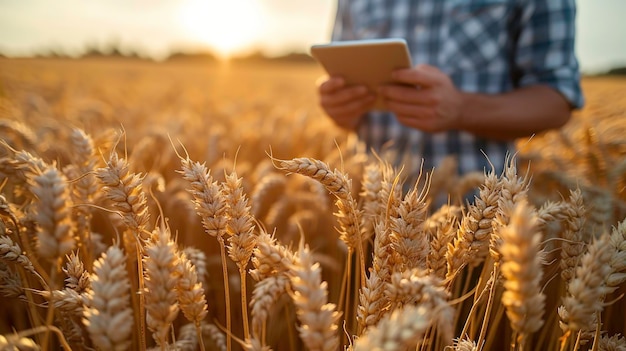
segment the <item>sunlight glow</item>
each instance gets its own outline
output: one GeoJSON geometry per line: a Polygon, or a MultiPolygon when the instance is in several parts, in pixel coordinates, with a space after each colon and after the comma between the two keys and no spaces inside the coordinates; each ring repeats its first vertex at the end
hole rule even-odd
{"type": "Polygon", "coordinates": [[[181,25],[191,40],[208,46],[224,59],[239,52],[249,50],[257,43],[262,27],[261,13],[256,0],[188,0],[181,6],[180,15],[181,25]]]}

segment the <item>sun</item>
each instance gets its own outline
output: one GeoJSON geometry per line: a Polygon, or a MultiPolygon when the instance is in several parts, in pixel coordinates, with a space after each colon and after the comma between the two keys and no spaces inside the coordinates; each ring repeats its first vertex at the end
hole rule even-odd
{"type": "Polygon", "coordinates": [[[181,24],[187,36],[193,41],[207,45],[223,58],[227,58],[238,52],[251,48],[257,40],[261,26],[260,10],[256,0],[188,0],[180,7],[180,18],[181,24]]]}

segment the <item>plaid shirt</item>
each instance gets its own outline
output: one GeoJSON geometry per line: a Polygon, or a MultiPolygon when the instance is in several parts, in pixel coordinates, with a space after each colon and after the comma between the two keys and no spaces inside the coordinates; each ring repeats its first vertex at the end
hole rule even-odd
{"type": "MultiPolygon", "coordinates": [[[[583,107],[583,98],[579,83],[578,63],[574,53],[575,19],[575,0],[339,0],[332,40],[346,40],[396,37],[405,38],[411,51],[413,64],[425,63],[436,66],[450,76],[458,89],[466,92],[495,93],[507,92],[519,87],[537,84],[546,84],[556,89],[576,108],[583,107]]],[[[466,132],[454,130],[432,134],[403,126],[388,112],[370,112],[364,117],[358,133],[369,149],[380,151],[389,150],[395,154],[395,166],[403,165],[409,174],[416,175],[423,160],[425,171],[437,166],[446,155],[457,155],[460,174],[491,169],[489,161],[495,166],[496,173],[502,171],[506,154],[515,152],[513,143],[483,139],[466,132]]]]}

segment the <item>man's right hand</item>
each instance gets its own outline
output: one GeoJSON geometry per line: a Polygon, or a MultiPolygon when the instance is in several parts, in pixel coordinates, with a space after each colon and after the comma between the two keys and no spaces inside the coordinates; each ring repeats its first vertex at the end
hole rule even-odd
{"type": "Polygon", "coordinates": [[[345,80],[340,77],[331,77],[319,85],[318,89],[320,96],[320,104],[328,116],[339,126],[346,129],[352,130],[356,129],[361,117],[372,108],[376,100],[375,93],[368,91],[367,87],[363,85],[353,86],[346,86],[345,80]]]}

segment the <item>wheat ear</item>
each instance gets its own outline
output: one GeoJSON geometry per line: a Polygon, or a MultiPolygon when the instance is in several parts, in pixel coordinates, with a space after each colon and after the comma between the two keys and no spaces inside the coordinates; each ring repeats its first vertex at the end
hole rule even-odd
{"type": "Polygon", "coordinates": [[[610,237],[606,234],[595,240],[588,246],[588,250],[581,258],[580,265],[576,268],[575,275],[568,286],[568,293],[558,311],[561,318],[560,326],[564,331],[579,332],[593,332],[596,327],[598,313],[604,309],[604,296],[615,289],[607,286],[607,279],[613,272],[611,261],[614,256],[615,249],[610,243],[610,237]]]}
{"type": "MultiPolygon", "coordinates": [[[[142,188],[143,175],[130,172],[127,160],[118,156],[116,152],[112,152],[104,167],[96,169],[96,175],[102,186],[102,190],[106,197],[113,203],[113,207],[119,211],[122,221],[131,233],[135,248],[135,253],[137,257],[138,286],[139,292],[144,290],[143,270],[141,257],[144,245],[149,241],[151,235],[147,228],[149,220],[149,214],[146,196],[142,188]]],[[[141,336],[140,338],[141,348],[145,348],[145,321],[143,317],[144,313],[144,297],[141,293],[138,298],[138,307],[136,312],[141,336]]],[[[123,239],[125,243],[131,242],[131,238],[125,235],[123,239]]]]}
{"type": "Polygon", "coordinates": [[[309,158],[296,158],[292,160],[279,161],[280,165],[279,169],[300,174],[316,180],[322,184],[337,199],[335,203],[338,209],[335,215],[339,225],[340,240],[344,242],[348,248],[343,282],[340,295],[340,307],[345,307],[344,311],[348,315],[347,309],[351,306],[350,300],[353,295],[349,283],[353,280],[349,277],[354,273],[356,277],[356,286],[361,287],[366,280],[365,267],[365,255],[363,247],[363,234],[361,230],[362,214],[351,192],[352,182],[347,175],[338,170],[331,171],[329,165],[321,161],[309,158]],[[356,252],[358,265],[353,270],[352,263],[352,256],[356,252]]]}
{"type": "Polygon", "coordinates": [[[39,277],[41,282],[45,283],[42,277],[40,277],[29,258],[23,254],[21,249],[19,245],[12,240],[8,235],[0,235],[0,260],[6,262],[10,262],[16,264],[21,267],[25,270],[39,277]]]}
{"type": "Polygon", "coordinates": [[[364,171],[361,193],[359,195],[363,202],[362,206],[363,210],[363,225],[364,241],[374,234],[374,222],[376,218],[379,218],[379,214],[381,207],[379,203],[379,195],[382,190],[382,183],[383,175],[380,163],[371,162],[366,165],[364,171]]]}
{"type": "Polygon", "coordinates": [[[5,139],[3,142],[10,143],[12,147],[23,149],[35,149],[37,144],[38,136],[29,126],[18,120],[6,119],[4,117],[0,121],[0,131],[5,139]]]}
{"type": "Polygon", "coordinates": [[[31,339],[27,337],[22,337],[18,335],[9,335],[5,336],[0,334],[0,349],[5,350],[40,350],[39,346],[36,342],[31,339]]]}
{"type": "Polygon", "coordinates": [[[614,255],[611,261],[611,264],[613,272],[607,279],[607,285],[611,287],[617,287],[626,281],[626,219],[617,225],[617,226],[613,228],[611,235],[610,242],[614,249],[614,255]]]}
{"type": "Polygon", "coordinates": [[[361,220],[362,215],[351,192],[352,182],[344,173],[338,170],[331,171],[330,166],[322,161],[310,158],[297,158],[290,160],[279,160],[280,169],[288,172],[297,173],[315,179],[325,186],[329,192],[337,197],[336,204],[338,208],[336,215],[341,228],[340,233],[340,239],[348,245],[349,257],[352,252],[356,252],[359,257],[361,277],[364,281],[364,261],[362,245],[361,220]]]}
{"type": "Polygon", "coordinates": [[[201,250],[194,247],[185,247],[182,251],[192,264],[195,268],[198,280],[202,285],[206,294],[206,289],[209,288],[207,279],[209,274],[207,268],[207,258],[205,253],[201,250]]]}
{"type": "Polygon", "coordinates": [[[479,349],[476,342],[472,340],[466,339],[462,339],[457,341],[456,340],[454,347],[454,351],[479,351],[479,349]]]}
{"type": "Polygon", "coordinates": [[[254,250],[254,254],[252,261],[254,269],[250,270],[250,274],[257,282],[268,277],[288,271],[290,266],[296,263],[296,257],[288,248],[278,243],[274,236],[269,234],[261,228],[257,240],[257,245],[254,250]]]}
{"type": "Polygon", "coordinates": [[[224,334],[215,324],[209,323],[203,323],[202,326],[202,334],[208,336],[213,343],[216,349],[220,351],[227,351],[227,340],[224,334]]]}
{"type": "Polygon", "coordinates": [[[177,273],[177,277],[176,292],[178,297],[179,305],[185,317],[195,325],[198,340],[201,350],[204,351],[204,345],[202,339],[201,324],[208,312],[208,308],[202,284],[198,282],[198,278],[195,267],[184,253],[178,253],[178,259],[179,263],[176,267],[177,273]]]}
{"type": "MultiPolygon", "coordinates": [[[[176,336],[176,340],[170,347],[171,350],[182,351],[197,351],[199,342],[202,340],[202,334],[197,334],[195,323],[189,323],[180,327],[176,336]]],[[[161,349],[157,347],[148,350],[152,351],[158,351],[161,349]]]]}
{"type": "Polygon", "coordinates": [[[0,262],[0,294],[5,297],[10,298],[15,298],[20,299],[24,301],[28,300],[24,292],[24,288],[19,273],[15,272],[7,265],[3,262],[0,262]]]}
{"type": "MultiPolygon", "coordinates": [[[[75,244],[73,233],[75,228],[71,216],[71,201],[66,179],[55,166],[49,166],[30,180],[31,191],[38,200],[34,214],[37,234],[37,252],[39,256],[51,262],[49,284],[49,289],[55,289],[58,268],[57,263],[74,248],[75,244]]],[[[46,326],[52,325],[54,315],[54,306],[48,308],[46,319],[46,326]]],[[[44,334],[43,344],[44,350],[48,348],[49,331],[44,334]]]]}
{"type": "Polygon", "coordinates": [[[390,235],[391,247],[401,259],[391,271],[398,272],[415,268],[426,268],[427,257],[430,247],[428,239],[424,229],[424,222],[427,216],[428,204],[426,201],[427,192],[427,188],[418,191],[417,183],[407,194],[398,208],[398,217],[391,218],[390,235]]]}
{"type": "Polygon", "coordinates": [[[320,264],[313,261],[312,254],[306,245],[298,251],[296,263],[290,266],[289,274],[293,291],[291,296],[296,308],[296,313],[301,325],[297,328],[301,338],[309,350],[334,351],[339,348],[338,321],[340,317],[340,313],[336,311],[334,304],[328,302],[327,283],[322,281],[320,264]]]}
{"type": "Polygon", "coordinates": [[[76,253],[73,252],[69,255],[67,255],[67,262],[63,271],[66,275],[65,284],[66,287],[75,291],[80,294],[89,289],[91,285],[90,276],[89,272],[85,270],[84,265],[80,258],[76,253]]]}
{"type": "Polygon", "coordinates": [[[391,275],[390,283],[386,283],[385,294],[391,303],[391,310],[399,309],[406,305],[412,305],[423,306],[433,311],[437,312],[433,320],[437,322],[437,328],[446,342],[452,342],[454,312],[452,308],[447,302],[449,295],[445,288],[442,280],[432,275],[429,275],[427,270],[415,268],[401,272],[396,272],[391,275]]]}
{"type": "Polygon", "coordinates": [[[626,351],[626,340],[622,335],[617,334],[610,337],[605,335],[600,338],[598,345],[598,351],[626,351]]]}
{"type": "Polygon", "coordinates": [[[114,208],[118,210],[124,223],[132,232],[135,237],[140,239],[145,242],[149,240],[150,235],[146,228],[149,221],[149,214],[147,204],[146,196],[142,189],[142,185],[143,175],[130,173],[128,162],[124,159],[118,157],[117,153],[112,152],[107,162],[105,167],[96,169],[96,176],[103,185],[102,189],[108,199],[112,201],[114,208]]]}
{"type": "Polygon", "coordinates": [[[256,339],[260,341],[263,346],[265,344],[264,335],[265,325],[270,314],[271,308],[277,300],[287,292],[290,287],[290,278],[282,273],[276,275],[267,277],[260,281],[255,285],[250,303],[251,309],[251,316],[252,336],[256,339]]]}
{"type": "Polygon", "coordinates": [[[250,199],[252,213],[255,218],[263,218],[271,204],[285,191],[286,185],[286,178],[280,174],[274,173],[269,173],[261,178],[256,184],[252,192],[250,199]]]}
{"type": "Polygon", "coordinates": [[[445,205],[427,219],[424,225],[426,231],[430,239],[430,249],[427,258],[427,266],[431,273],[443,279],[444,279],[447,273],[447,264],[446,255],[448,246],[454,238],[458,224],[458,216],[460,213],[460,208],[455,206],[449,206],[445,205]]]}
{"type": "Polygon", "coordinates": [[[74,232],[74,224],[71,219],[71,201],[66,179],[56,168],[51,166],[43,170],[41,174],[33,178],[31,188],[34,195],[39,199],[36,207],[35,218],[37,225],[37,235],[38,241],[37,252],[40,257],[56,262],[70,252],[75,247],[74,232]]]}
{"type": "Polygon", "coordinates": [[[93,141],[83,130],[76,128],[71,131],[70,140],[74,151],[71,155],[73,160],[72,188],[72,198],[74,203],[79,205],[74,208],[73,214],[76,224],[76,236],[78,239],[78,245],[79,251],[88,268],[91,269],[90,265],[93,261],[93,253],[90,245],[91,225],[90,223],[92,218],[91,209],[88,205],[92,203],[99,189],[94,173],[96,161],[94,152],[93,141]]]}
{"type": "Polygon", "coordinates": [[[359,324],[359,329],[357,334],[360,335],[366,329],[376,324],[381,318],[389,305],[389,301],[387,297],[384,293],[385,285],[389,280],[391,274],[388,261],[390,256],[388,254],[391,250],[391,244],[389,238],[389,231],[384,222],[377,222],[374,228],[375,235],[374,240],[374,250],[372,266],[369,271],[369,275],[359,293],[359,304],[357,308],[357,320],[359,324]]]}
{"type": "Polygon", "coordinates": [[[466,210],[460,221],[459,228],[456,236],[448,246],[448,250],[446,255],[448,268],[447,273],[447,278],[450,279],[454,278],[462,268],[469,264],[475,266],[482,262],[489,251],[489,243],[492,233],[492,222],[496,215],[502,185],[501,182],[493,172],[489,172],[485,177],[484,183],[480,189],[479,196],[475,197],[474,203],[469,205],[466,210]]]}
{"type": "MultiPolygon", "coordinates": [[[[224,236],[227,231],[228,211],[226,200],[222,190],[215,180],[214,181],[206,165],[191,161],[188,157],[184,158],[180,157],[182,169],[178,172],[182,174],[184,179],[190,183],[191,187],[188,191],[192,195],[194,204],[197,212],[200,217],[206,233],[216,238],[220,247],[220,251],[224,286],[224,291],[226,310],[226,329],[231,331],[230,295],[229,284],[229,277],[226,260],[226,254],[224,236]]],[[[230,335],[227,338],[227,347],[230,351],[232,341],[230,335]]]]}
{"type": "Polygon", "coordinates": [[[181,159],[182,171],[183,178],[189,182],[191,187],[188,191],[193,196],[193,200],[196,210],[202,221],[203,226],[207,234],[216,237],[224,235],[226,230],[227,216],[227,206],[222,191],[216,181],[214,181],[209,171],[205,165],[197,162],[193,162],[189,159],[181,159]]]}
{"type": "Polygon", "coordinates": [[[489,247],[489,252],[496,264],[500,259],[499,247],[501,243],[501,239],[498,234],[497,228],[502,227],[507,225],[517,203],[526,198],[530,181],[528,175],[524,177],[518,176],[514,157],[506,161],[509,163],[506,165],[500,180],[500,193],[497,202],[498,205],[496,214],[492,222],[493,226],[493,232],[491,232],[489,247]]]}
{"type": "Polygon", "coordinates": [[[229,256],[236,264],[240,273],[242,317],[244,330],[244,339],[250,338],[247,305],[246,268],[249,262],[256,244],[256,237],[254,234],[254,220],[250,212],[250,207],[242,185],[242,180],[234,171],[227,175],[223,188],[224,193],[228,207],[228,211],[229,219],[227,223],[227,233],[230,234],[229,240],[229,256]]]}
{"type": "Polygon", "coordinates": [[[502,256],[501,272],[505,280],[504,285],[505,290],[502,296],[502,303],[505,308],[513,330],[518,333],[517,341],[520,345],[520,350],[525,349],[529,334],[536,332],[544,323],[543,316],[546,296],[542,293],[542,259],[544,255],[539,247],[543,236],[538,230],[539,222],[535,212],[524,200],[523,201],[517,204],[508,225],[498,230],[503,243],[499,249],[502,256]]]}
{"type": "Polygon", "coordinates": [[[151,240],[144,248],[144,290],[147,327],[153,332],[153,338],[163,350],[167,345],[171,325],[178,315],[179,307],[177,300],[176,288],[179,279],[176,269],[179,262],[175,243],[171,239],[168,227],[160,227],[155,229],[151,240]]]}
{"type": "Polygon", "coordinates": [[[575,270],[584,252],[585,246],[583,239],[583,234],[586,212],[581,191],[578,189],[576,190],[570,190],[570,195],[568,201],[565,205],[565,229],[562,233],[564,240],[561,245],[561,259],[560,263],[561,271],[561,276],[566,285],[572,280],[575,274],[575,270]]]}
{"type": "Polygon", "coordinates": [[[91,287],[88,291],[86,306],[84,313],[84,323],[95,346],[104,350],[126,350],[130,348],[133,323],[133,311],[130,305],[130,282],[126,268],[126,258],[123,252],[117,245],[108,248],[106,252],[93,265],[94,272],[91,277],[91,287]]]}
{"type": "Polygon", "coordinates": [[[350,193],[351,189],[351,186],[349,181],[343,173],[337,170],[331,171],[328,165],[322,161],[311,158],[295,158],[291,160],[277,160],[279,163],[279,169],[287,172],[300,174],[317,180],[325,186],[328,191],[339,198],[346,199],[350,193]]]}
{"type": "Polygon", "coordinates": [[[434,313],[424,306],[418,306],[408,305],[401,309],[396,310],[384,317],[374,326],[367,329],[364,335],[357,339],[354,345],[354,351],[375,350],[387,351],[402,350],[409,348],[415,348],[418,343],[422,340],[426,331],[430,325],[434,313]]]}

